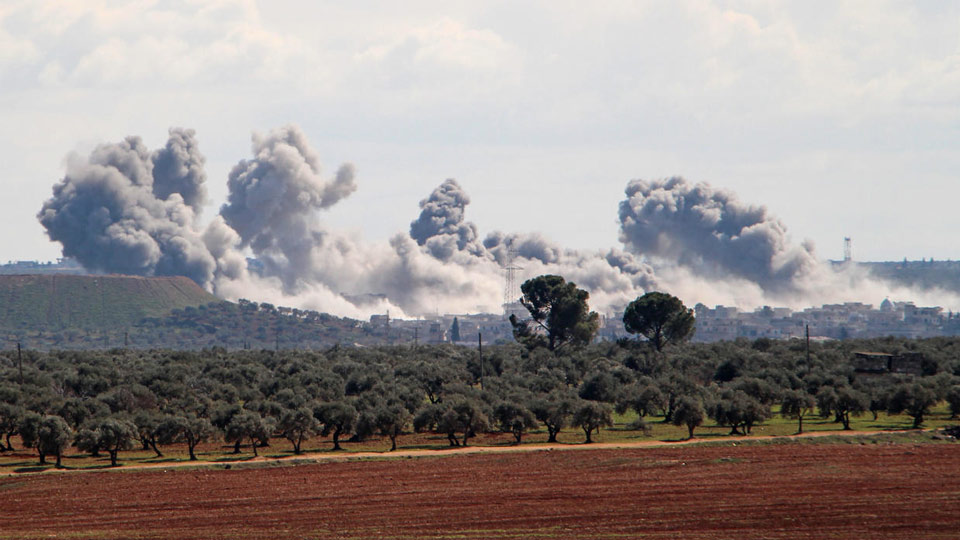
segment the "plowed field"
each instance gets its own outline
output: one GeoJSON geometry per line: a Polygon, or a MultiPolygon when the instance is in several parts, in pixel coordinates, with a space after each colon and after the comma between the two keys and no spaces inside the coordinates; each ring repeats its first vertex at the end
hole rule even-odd
{"type": "Polygon", "coordinates": [[[12,476],[0,479],[0,538],[284,538],[405,538],[703,538],[847,538],[851,539],[958,538],[960,526],[960,444],[787,444],[580,451],[545,451],[372,461],[354,461],[249,469],[164,469],[12,476]]]}

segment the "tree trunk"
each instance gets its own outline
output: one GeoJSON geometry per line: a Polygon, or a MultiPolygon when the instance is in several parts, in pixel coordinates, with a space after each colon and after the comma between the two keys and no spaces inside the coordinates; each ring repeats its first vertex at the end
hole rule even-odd
{"type": "Polygon", "coordinates": [[[844,413],[842,414],[841,415],[841,420],[843,425],[843,429],[845,430],[849,430],[851,429],[849,423],[850,422],[848,413],[844,413]]]}
{"type": "Polygon", "coordinates": [[[456,437],[453,433],[448,433],[447,436],[451,447],[456,447],[460,446],[459,440],[456,437]]]}
{"type": "Polygon", "coordinates": [[[920,428],[923,422],[923,414],[921,413],[914,417],[913,428],[913,429],[917,429],[920,428]]]}
{"type": "Polygon", "coordinates": [[[557,441],[557,435],[560,429],[556,429],[548,425],[547,424],[548,434],[548,442],[552,443],[556,443],[557,441]]]}
{"type": "Polygon", "coordinates": [[[395,451],[397,448],[397,441],[396,443],[397,436],[395,435],[390,435],[391,445],[390,451],[395,451]]]}
{"type": "Polygon", "coordinates": [[[584,428],[584,429],[586,436],[585,444],[589,444],[593,442],[591,437],[592,433],[592,428],[590,429],[584,428]]]}
{"type": "Polygon", "coordinates": [[[11,433],[7,433],[6,436],[6,446],[8,450],[13,451],[14,449],[11,442],[11,433]]]}
{"type": "Polygon", "coordinates": [[[46,464],[45,455],[43,452],[38,450],[39,458],[39,463],[42,464],[46,464]]]}
{"type": "Polygon", "coordinates": [[[156,440],[150,440],[150,445],[155,453],[156,453],[156,457],[163,457],[163,455],[160,450],[159,450],[157,445],[156,440]]]}
{"type": "Polygon", "coordinates": [[[117,467],[118,450],[110,449],[109,452],[112,467],[117,467]]]}
{"type": "Polygon", "coordinates": [[[513,434],[515,438],[515,444],[517,445],[521,444],[522,432],[523,431],[515,431],[513,434]]]}
{"type": "Polygon", "coordinates": [[[56,454],[56,468],[62,468],[61,457],[62,459],[62,454],[59,450],[56,454]]]}
{"type": "Polygon", "coordinates": [[[233,454],[238,454],[240,453],[241,439],[240,440],[239,437],[235,443],[233,454]]]}
{"type": "Polygon", "coordinates": [[[340,430],[338,429],[333,432],[333,441],[334,445],[333,450],[341,450],[340,443],[339,445],[340,430]]]}
{"type": "Polygon", "coordinates": [[[198,459],[197,458],[194,451],[197,443],[192,443],[188,442],[188,447],[189,457],[190,461],[195,461],[198,459]]]}
{"type": "Polygon", "coordinates": [[[254,456],[254,457],[258,457],[257,442],[255,438],[251,436],[251,445],[253,450],[254,456]]]}
{"type": "Polygon", "coordinates": [[[691,425],[688,425],[688,432],[689,434],[688,439],[693,439],[693,437],[695,426],[691,425]]]}
{"type": "Polygon", "coordinates": [[[802,415],[798,415],[798,434],[802,434],[803,432],[803,417],[802,415]]]}

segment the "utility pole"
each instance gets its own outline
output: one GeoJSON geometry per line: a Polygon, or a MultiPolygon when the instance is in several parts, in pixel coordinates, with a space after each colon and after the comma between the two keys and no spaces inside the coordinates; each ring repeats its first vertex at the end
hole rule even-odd
{"type": "Polygon", "coordinates": [[[485,370],[482,353],[482,333],[478,331],[478,349],[479,359],[481,371],[480,383],[482,392],[484,389],[484,382],[485,370]]]}
{"type": "Polygon", "coordinates": [[[17,344],[18,360],[20,385],[22,386],[24,382],[23,375],[22,355],[21,344],[19,341],[17,344]]]}

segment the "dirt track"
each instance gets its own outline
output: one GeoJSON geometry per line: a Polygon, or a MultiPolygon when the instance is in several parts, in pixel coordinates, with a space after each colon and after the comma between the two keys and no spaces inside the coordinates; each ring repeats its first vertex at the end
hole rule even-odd
{"type": "Polygon", "coordinates": [[[876,444],[672,446],[610,449],[582,446],[583,451],[491,452],[470,448],[443,459],[399,459],[370,461],[329,461],[299,466],[246,469],[172,469],[54,475],[25,475],[0,479],[0,538],[369,538],[782,538],[956,538],[960,525],[960,447],[954,444],[876,444]]]}
{"type": "MultiPolygon", "coordinates": [[[[902,431],[820,431],[780,437],[762,436],[737,436],[703,439],[692,439],[668,442],[655,440],[581,444],[525,444],[514,446],[476,446],[458,447],[430,450],[400,450],[392,452],[312,452],[282,457],[251,457],[239,463],[258,464],[280,463],[288,461],[305,462],[318,462],[377,459],[397,459],[427,457],[436,457],[459,454],[510,453],[544,451],[597,450],[604,449],[634,449],[664,447],[706,443],[729,443],[734,444],[745,441],[753,441],[781,439],[813,438],[833,436],[841,436],[850,437],[897,433],[905,433],[902,431]]],[[[110,470],[151,469],[167,469],[187,467],[224,467],[225,463],[212,461],[174,462],[143,464],[122,464],[110,470]]],[[[0,474],[0,479],[4,476],[19,476],[23,474],[62,474],[92,472],[99,469],[49,469],[27,473],[6,472],[0,474]]]]}

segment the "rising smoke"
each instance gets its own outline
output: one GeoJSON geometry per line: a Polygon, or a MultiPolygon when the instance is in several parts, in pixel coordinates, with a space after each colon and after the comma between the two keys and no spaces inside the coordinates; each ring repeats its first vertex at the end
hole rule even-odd
{"type": "Polygon", "coordinates": [[[465,219],[470,197],[454,179],[447,179],[420,202],[420,212],[407,233],[399,233],[385,243],[371,243],[325,226],[322,213],[357,190],[353,165],[343,164],[332,177],[324,177],[318,157],[298,128],[290,126],[253,137],[252,158],[240,161],[228,174],[228,201],[204,228],[198,218],[206,200],[204,161],[192,130],[171,129],[165,147],[150,152],[137,137],[97,147],[88,157],[70,156],[65,177],[53,187],[53,197],[44,203],[38,217],[52,240],[62,243],[64,256],[74,257],[89,270],[141,275],[184,275],[226,299],[243,297],[348,316],[365,316],[390,310],[391,314],[413,316],[431,313],[500,312],[505,265],[519,266],[523,278],[549,273],[560,274],[590,291],[592,309],[613,314],[638,295],[654,289],[669,290],[691,304],[699,301],[752,307],[764,303],[808,304],[813,302],[875,299],[891,293],[853,270],[835,272],[817,260],[811,245],[792,243],[782,223],[761,207],[741,203],[731,194],[678,178],[630,182],[619,210],[623,249],[588,251],[566,249],[537,234],[490,232],[481,242],[477,226],[465,219]],[[248,270],[247,255],[262,263],[256,272],[248,270]]]}
{"type": "Polygon", "coordinates": [[[229,192],[228,201],[220,210],[224,223],[239,234],[241,248],[249,247],[267,267],[269,274],[281,277],[286,292],[295,292],[303,270],[312,266],[311,257],[316,247],[326,241],[325,234],[319,225],[319,211],[330,207],[356,190],[353,166],[348,164],[341,166],[334,179],[328,182],[322,178],[319,160],[316,154],[309,146],[303,133],[295,127],[284,127],[265,136],[254,135],[252,150],[255,158],[239,162],[229,174],[228,183],[229,192]]]}
{"type": "Polygon", "coordinates": [[[675,262],[705,276],[742,278],[758,284],[764,291],[775,293],[800,291],[807,278],[820,266],[810,244],[793,245],[788,238],[786,227],[763,207],[743,204],[732,193],[716,190],[703,183],[693,184],[679,176],[663,180],[652,181],[632,180],[626,188],[627,199],[620,203],[619,214],[621,225],[620,239],[629,251],[662,260],[675,262]]]}
{"type": "Polygon", "coordinates": [[[138,137],[130,137],[119,143],[98,146],[87,159],[69,156],[66,176],[53,189],[53,198],[45,202],[38,217],[51,239],[63,244],[63,255],[77,259],[86,268],[96,271],[143,275],[186,275],[201,284],[209,284],[214,277],[216,262],[206,247],[195,225],[195,209],[185,198],[181,188],[194,204],[203,199],[203,174],[194,174],[204,163],[196,152],[178,150],[195,146],[191,130],[171,130],[167,148],[154,153],[149,152],[138,137]]]}
{"type": "Polygon", "coordinates": [[[411,222],[410,235],[420,246],[424,246],[432,256],[445,261],[450,260],[455,253],[465,251],[474,255],[482,254],[483,248],[477,241],[477,229],[475,225],[464,221],[465,208],[470,202],[469,196],[454,179],[447,179],[426,198],[420,202],[421,213],[417,220],[411,222]]]}

